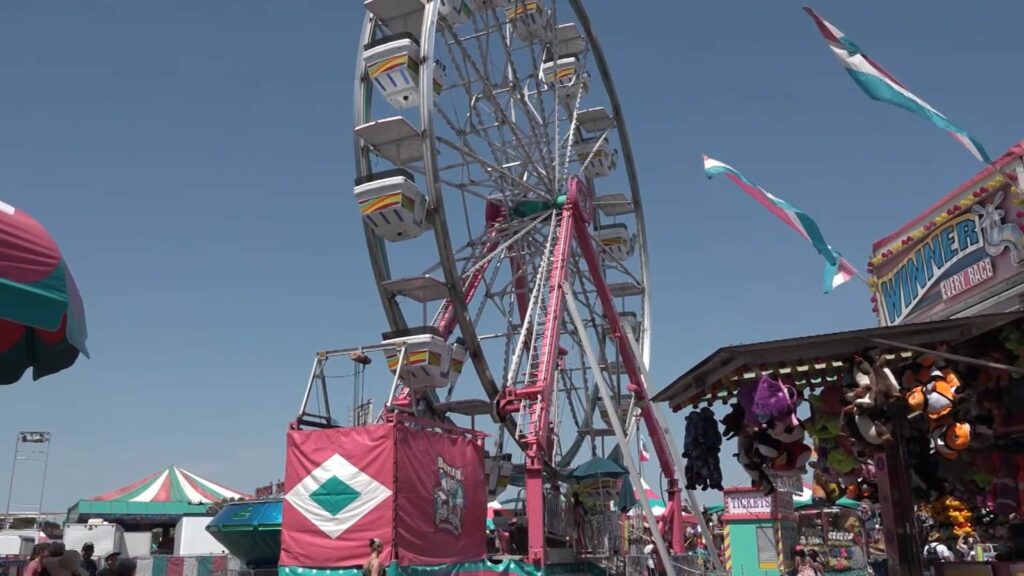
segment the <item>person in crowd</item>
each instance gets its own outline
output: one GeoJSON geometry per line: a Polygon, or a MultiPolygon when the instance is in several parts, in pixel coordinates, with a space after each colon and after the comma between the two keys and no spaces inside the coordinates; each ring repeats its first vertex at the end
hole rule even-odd
{"type": "Polygon", "coordinates": [[[811,549],[807,551],[807,556],[810,562],[811,566],[814,570],[816,575],[823,576],[825,572],[825,566],[823,560],[816,549],[811,549]]]}
{"type": "Polygon", "coordinates": [[[647,572],[647,576],[656,576],[657,574],[655,556],[655,547],[653,539],[650,539],[644,548],[645,562],[647,572]]]}
{"type": "Polygon", "coordinates": [[[363,568],[363,576],[384,576],[384,571],[381,564],[380,555],[383,550],[383,546],[381,540],[377,538],[371,538],[369,543],[370,549],[370,556],[365,564],[363,568]]]}
{"type": "Polygon", "coordinates": [[[82,569],[82,555],[76,550],[65,550],[59,555],[53,555],[52,545],[51,547],[50,554],[43,562],[43,569],[51,576],[88,576],[84,569],[82,569]]]}
{"type": "Polygon", "coordinates": [[[1014,521],[1006,527],[1006,532],[1004,540],[1006,543],[1001,548],[996,557],[997,561],[1014,562],[1024,561],[1024,523],[1018,521],[1014,521]]]}
{"type": "Polygon", "coordinates": [[[104,558],[104,567],[98,571],[97,576],[115,576],[114,569],[120,557],[120,553],[116,552],[112,552],[104,558]]]}
{"type": "Polygon", "coordinates": [[[65,553],[66,549],[65,544],[61,541],[53,541],[48,544],[48,550],[47,557],[57,557],[61,556],[65,553]]]}
{"type": "Polygon", "coordinates": [[[588,550],[586,534],[586,525],[587,513],[586,508],[580,498],[578,493],[574,493],[572,503],[573,518],[576,530],[576,548],[577,552],[584,552],[588,550]]]}
{"type": "Polygon", "coordinates": [[[945,562],[950,562],[955,560],[954,555],[945,544],[941,542],[939,532],[932,532],[929,536],[929,541],[924,550],[924,557],[928,565],[945,562]]]}
{"type": "Polygon", "coordinates": [[[137,563],[135,559],[124,557],[119,557],[114,567],[114,576],[136,576],[137,567],[137,563]]]}
{"type": "Polygon", "coordinates": [[[793,551],[794,569],[795,576],[817,576],[812,565],[811,561],[808,557],[806,552],[802,546],[796,546],[793,551]]]}
{"type": "Polygon", "coordinates": [[[40,572],[42,569],[42,564],[48,554],[49,543],[37,543],[33,548],[29,561],[23,573],[23,576],[39,576],[40,572]]]}
{"type": "Polygon", "coordinates": [[[98,568],[97,564],[93,556],[95,552],[94,544],[91,542],[86,542],[82,547],[81,553],[82,557],[82,568],[91,576],[97,576],[98,568]]]}
{"type": "Polygon", "coordinates": [[[969,561],[974,560],[975,550],[979,543],[978,539],[974,536],[965,534],[959,537],[956,548],[963,560],[969,561]]]}

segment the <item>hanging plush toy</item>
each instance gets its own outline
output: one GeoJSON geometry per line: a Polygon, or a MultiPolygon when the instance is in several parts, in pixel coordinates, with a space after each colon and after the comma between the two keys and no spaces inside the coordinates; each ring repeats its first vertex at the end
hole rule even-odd
{"type": "Polygon", "coordinates": [[[843,397],[843,391],[841,387],[836,385],[826,385],[821,392],[809,398],[811,418],[804,422],[804,428],[811,437],[817,439],[829,439],[835,437],[841,433],[843,407],[842,403],[843,397]]]}
{"type": "Polygon", "coordinates": [[[736,402],[732,406],[730,413],[723,417],[720,421],[724,428],[722,432],[725,440],[730,440],[743,433],[744,431],[746,414],[743,406],[740,402],[736,402]]]}
{"type": "Polygon", "coordinates": [[[810,447],[800,442],[790,442],[783,445],[779,455],[771,464],[773,471],[780,474],[789,475],[802,475],[806,472],[806,468],[811,456],[812,451],[810,447]]]}
{"type": "Polygon", "coordinates": [[[927,382],[915,386],[907,392],[906,399],[911,411],[911,417],[925,415],[928,420],[932,451],[948,460],[956,459],[962,451],[968,447],[972,438],[972,429],[971,425],[958,419],[957,408],[958,393],[961,387],[959,377],[942,362],[930,357],[922,357],[916,361],[904,376],[904,381],[921,382],[926,373],[927,382]],[[912,375],[909,379],[906,374],[912,375]]]}
{"type": "Polygon", "coordinates": [[[854,380],[856,387],[846,394],[845,399],[849,405],[844,409],[846,429],[865,445],[876,447],[893,442],[891,434],[882,421],[882,417],[885,413],[887,403],[898,394],[898,387],[892,374],[885,366],[881,358],[873,364],[862,358],[857,358],[854,363],[854,380]]]}
{"type": "Polygon", "coordinates": [[[953,496],[946,495],[933,504],[932,510],[932,514],[939,523],[951,525],[954,533],[957,537],[974,535],[974,528],[972,523],[973,515],[967,505],[961,500],[953,496]]]}
{"type": "Polygon", "coordinates": [[[957,458],[961,452],[967,448],[971,439],[971,425],[961,422],[954,422],[936,428],[931,432],[931,437],[934,450],[940,455],[948,460],[953,460],[957,458]]]}
{"type": "MultiPolygon", "coordinates": [[[[906,395],[906,399],[911,411],[911,417],[924,414],[933,422],[937,421],[949,415],[953,410],[956,397],[956,392],[960,385],[959,378],[950,370],[942,368],[941,364],[937,362],[932,364],[928,374],[927,382],[913,387],[906,395]]],[[[916,382],[920,376],[920,371],[914,378],[916,382]]]]}
{"type": "Polygon", "coordinates": [[[763,374],[758,383],[754,400],[753,411],[761,427],[775,438],[782,442],[793,442],[803,439],[803,430],[797,417],[796,410],[800,400],[799,395],[793,387],[783,385],[781,380],[774,380],[768,374],[763,374]]]}
{"type": "Polygon", "coordinates": [[[1020,324],[1008,325],[1002,330],[1000,338],[1006,348],[1016,355],[1016,360],[1014,365],[1019,368],[1024,368],[1024,331],[1020,324]]]}
{"type": "Polygon", "coordinates": [[[815,472],[813,476],[813,482],[816,486],[820,487],[828,504],[833,504],[843,496],[842,489],[840,485],[837,481],[827,478],[819,472],[815,472]]]}
{"type": "Polygon", "coordinates": [[[684,470],[686,481],[686,487],[691,490],[699,488],[703,490],[711,489],[722,490],[722,475],[719,457],[719,453],[722,441],[713,412],[710,408],[705,407],[698,411],[694,411],[687,415],[685,432],[683,457],[688,459],[684,470]]]}
{"type": "Polygon", "coordinates": [[[734,456],[743,468],[746,473],[751,477],[751,484],[756,488],[760,488],[766,496],[774,493],[775,489],[774,484],[768,476],[764,468],[767,461],[757,448],[752,437],[748,436],[739,436],[737,442],[738,451],[734,456]]]}

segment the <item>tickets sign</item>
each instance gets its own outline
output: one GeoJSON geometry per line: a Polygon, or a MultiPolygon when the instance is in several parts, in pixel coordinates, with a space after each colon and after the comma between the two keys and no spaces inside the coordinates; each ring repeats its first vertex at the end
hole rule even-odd
{"type": "Polygon", "coordinates": [[[723,519],[747,519],[770,518],[774,509],[773,497],[764,495],[760,490],[729,490],[724,495],[724,510],[723,519]]]}

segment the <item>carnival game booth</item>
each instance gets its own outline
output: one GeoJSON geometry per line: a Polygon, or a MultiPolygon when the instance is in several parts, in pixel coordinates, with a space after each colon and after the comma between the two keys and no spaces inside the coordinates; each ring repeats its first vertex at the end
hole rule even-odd
{"type": "Polygon", "coordinates": [[[792,494],[778,491],[771,495],[765,495],[760,489],[744,488],[727,488],[724,492],[724,510],[721,518],[723,527],[723,553],[725,560],[726,570],[735,575],[783,575],[792,565],[791,551],[797,542],[796,515],[794,511],[792,494]]]}
{"type": "Polygon", "coordinates": [[[918,528],[915,504],[927,508],[941,539],[952,545],[960,535],[975,534],[984,542],[998,545],[1004,525],[1024,512],[1018,479],[1024,478],[1024,434],[1016,422],[1024,405],[1024,353],[1016,338],[1024,319],[1022,311],[898,325],[720,348],[653,398],[678,410],[708,403],[733,407],[725,419],[726,435],[738,437],[737,457],[756,485],[766,493],[779,489],[778,472],[792,466],[791,457],[804,449],[775,437],[804,431],[814,446],[814,480],[832,502],[845,495],[879,503],[890,574],[921,574],[926,533],[918,528]],[[757,417],[751,422],[746,416],[752,411],[757,417]]]}
{"type": "Polygon", "coordinates": [[[245,494],[228,488],[176,466],[171,466],[121,488],[92,498],[80,500],[68,510],[67,520],[68,524],[104,522],[120,525],[127,534],[149,532],[155,529],[163,529],[163,536],[158,544],[161,551],[171,553],[174,548],[170,533],[185,515],[208,515],[210,505],[217,502],[247,498],[245,494]]]}
{"type": "Polygon", "coordinates": [[[829,503],[820,489],[816,490],[814,486],[805,485],[804,493],[794,499],[794,507],[797,517],[797,543],[807,551],[815,550],[822,560],[828,574],[840,574],[848,576],[870,575],[867,542],[868,533],[861,512],[871,506],[866,502],[861,502],[845,497],[839,499],[833,503],[829,503]]]}

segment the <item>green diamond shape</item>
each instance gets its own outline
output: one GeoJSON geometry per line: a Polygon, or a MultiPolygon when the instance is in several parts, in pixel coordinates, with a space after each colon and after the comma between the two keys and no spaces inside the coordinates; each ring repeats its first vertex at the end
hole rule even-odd
{"type": "Polygon", "coordinates": [[[360,496],[360,493],[336,476],[332,476],[308,496],[322,508],[334,517],[360,496]]]}

